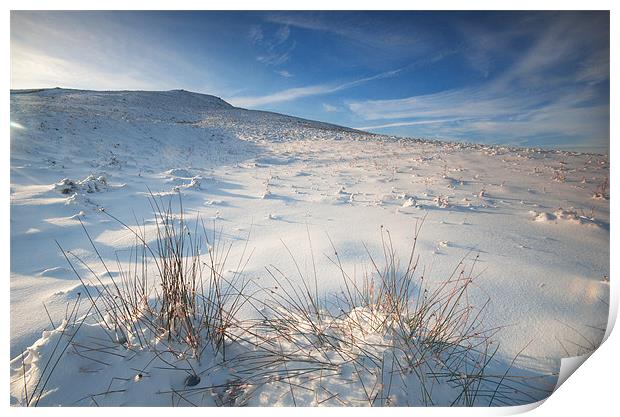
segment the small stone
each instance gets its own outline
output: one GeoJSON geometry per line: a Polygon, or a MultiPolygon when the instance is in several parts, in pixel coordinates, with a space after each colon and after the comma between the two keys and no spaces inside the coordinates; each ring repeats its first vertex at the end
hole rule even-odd
{"type": "Polygon", "coordinates": [[[185,386],[190,387],[195,386],[199,384],[201,380],[199,376],[192,374],[193,375],[189,375],[185,380],[185,386]]]}

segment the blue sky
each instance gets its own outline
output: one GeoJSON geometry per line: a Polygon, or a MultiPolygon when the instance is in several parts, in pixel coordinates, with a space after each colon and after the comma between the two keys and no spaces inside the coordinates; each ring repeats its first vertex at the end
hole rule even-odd
{"type": "Polygon", "coordinates": [[[607,151],[609,146],[609,12],[130,12],[11,12],[11,88],[67,87],[89,89],[183,89],[217,95],[238,106],[273,111],[394,135],[584,150],[607,151]]]}

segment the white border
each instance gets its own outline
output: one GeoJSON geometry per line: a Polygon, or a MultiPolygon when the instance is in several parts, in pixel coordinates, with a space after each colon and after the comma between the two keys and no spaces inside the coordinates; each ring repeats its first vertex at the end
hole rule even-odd
{"type": "MultiPolygon", "coordinates": [[[[2,328],[3,376],[0,391],[5,399],[5,406],[11,414],[38,413],[60,416],[85,414],[83,409],[41,409],[35,410],[9,407],[9,374],[8,370],[9,348],[9,303],[10,249],[9,245],[10,201],[9,101],[8,92],[10,88],[10,10],[58,9],[63,10],[140,10],[198,10],[202,9],[221,10],[305,10],[309,9],[324,10],[356,9],[363,10],[606,10],[611,10],[611,115],[615,107],[618,90],[618,79],[615,71],[618,67],[618,49],[614,39],[618,39],[619,3],[601,0],[579,1],[570,0],[558,1],[525,0],[500,2],[487,0],[452,1],[399,1],[385,0],[372,2],[367,0],[349,1],[320,0],[304,1],[265,0],[253,2],[241,0],[229,0],[225,2],[138,0],[131,2],[117,0],[81,2],[77,0],[45,1],[24,0],[20,1],[9,0],[4,2],[6,8],[0,20],[4,33],[4,41],[1,45],[4,59],[3,74],[8,87],[2,105],[1,120],[4,131],[1,175],[3,187],[1,213],[3,237],[0,251],[5,282],[2,328]]],[[[595,416],[611,415],[612,410],[617,410],[617,380],[619,373],[618,359],[615,352],[619,351],[620,337],[616,331],[569,380],[542,405],[530,412],[534,416],[562,415],[567,416],[588,414],[595,416]]],[[[474,416],[515,414],[529,410],[534,406],[512,408],[470,409],[365,409],[355,410],[356,414],[364,415],[389,414],[408,415],[412,413],[436,416],[455,415],[474,416]]],[[[218,416],[246,414],[275,416],[333,414],[347,412],[341,409],[241,409],[217,409],[218,416]]],[[[124,415],[147,413],[156,416],[168,414],[172,411],[164,408],[152,409],[120,408],[112,410],[90,408],[86,412],[95,416],[106,415],[111,412],[124,415]]],[[[616,321],[618,304],[618,292],[615,283],[618,263],[612,255],[610,272],[611,280],[610,324],[616,321]]],[[[611,160],[611,185],[615,195],[615,185],[619,179],[614,166],[617,146],[612,139],[610,144],[611,160]]],[[[615,225],[611,230],[611,253],[620,253],[615,225]]],[[[181,412],[196,415],[216,411],[209,409],[186,409],[181,412]]],[[[616,138],[618,132],[617,124],[612,116],[610,138],[616,138]]],[[[616,204],[611,203],[611,218],[617,218],[616,204]]]]}

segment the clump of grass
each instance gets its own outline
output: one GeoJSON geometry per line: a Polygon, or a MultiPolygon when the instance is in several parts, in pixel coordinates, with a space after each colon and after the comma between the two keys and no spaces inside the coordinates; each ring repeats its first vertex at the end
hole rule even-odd
{"type": "MultiPolygon", "coordinates": [[[[232,277],[225,278],[224,271],[232,245],[223,242],[221,229],[216,228],[215,221],[211,234],[199,216],[190,225],[184,215],[181,198],[179,193],[179,214],[175,214],[171,200],[166,204],[151,193],[149,200],[155,217],[155,238],[149,241],[146,226],[130,226],[107,211],[102,212],[119,223],[135,237],[135,245],[130,249],[126,265],[116,255],[118,275],[113,274],[97,248],[84,224],[79,220],[98,261],[98,267],[104,271],[104,278],[95,272],[97,265],[92,265],[56,243],[83,287],[69,314],[58,329],[62,331],[31,393],[24,389],[24,406],[38,405],[53,372],[68,349],[80,356],[92,360],[84,352],[95,352],[121,356],[116,350],[120,348],[128,352],[147,350],[152,352],[163,362],[162,352],[175,357],[191,357],[199,361],[205,349],[210,346],[215,355],[221,354],[225,361],[229,330],[236,325],[236,314],[245,301],[240,295],[247,285],[242,272],[249,258],[245,256],[247,244],[232,277]],[[104,336],[105,348],[101,347],[101,340],[87,346],[84,341],[76,343],[75,336],[87,319],[99,326],[104,336]],[[79,315],[80,303],[85,300],[88,305],[85,315],[79,315]]],[[[196,385],[200,378],[190,364],[186,386],[196,385]]],[[[22,360],[24,384],[26,388],[26,365],[22,360]]]]}
{"type": "Polygon", "coordinates": [[[559,169],[555,169],[553,173],[552,180],[558,182],[562,183],[566,182],[566,174],[564,169],[563,167],[559,169]]]}
{"type": "Polygon", "coordinates": [[[241,307],[239,295],[226,289],[230,286],[244,286],[240,269],[247,260],[241,259],[230,283],[226,281],[222,273],[231,247],[223,247],[220,241],[221,231],[217,232],[215,226],[210,239],[207,229],[200,218],[196,218],[193,225],[188,224],[184,216],[181,197],[179,193],[179,215],[175,215],[171,201],[166,205],[151,194],[150,201],[155,216],[156,236],[153,243],[149,243],[146,228],[132,227],[106,211],[101,211],[121,224],[134,235],[136,243],[129,255],[130,267],[124,270],[117,256],[120,279],[116,279],[104,261],[83,224],[83,229],[109,280],[110,284],[104,284],[91,267],[69,252],[62,251],[83,285],[108,334],[120,344],[137,345],[141,348],[149,347],[149,342],[155,339],[167,338],[171,350],[180,346],[188,349],[194,357],[198,357],[207,341],[218,352],[225,349],[226,332],[233,324],[235,311],[241,307]],[[100,289],[96,301],[89,292],[87,283],[94,282],[82,277],[74,266],[76,260],[88,269],[100,289]],[[207,247],[207,257],[202,254],[203,248],[207,247]]]}
{"type": "Polygon", "coordinates": [[[594,193],[593,194],[593,198],[598,199],[609,199],[609,177],[605,177],[605,178],[597,187],[594,193]]]}
{"type": "Polygon", "coordinates": [[[536,399],[523,378],[509,373],[516,357],[498,373],[497,345],[492,339],[500,328],[485,328],[482,318],[490,299],[479,309],[470,303],[468,294],[477,257],[468,269],[462,260],[449,278],[437,284],[427,284],[423,273],[418,273],[419,258],[415,251],[421,225],[416,226],[414,242],[406,264],[401,267],[388,231],[382,233],[383,263],[367,251],[372,271],[359,280],[346,272],[335,249],[330,259],[341,276],[344,284],[341,292],[330,300],[319,296],[316,276],[306,277],[289,251],[299,277],[297,283],[273,265],[266,270],[276,284],[268,293],[267,301],[258,305],[259,318],[253,325],[240,329],[239,339],[247,342],[251,349],[237,360],[247,369],[262,369],[261,373],[242,377],[252,390],[281,389],[294,405],[303,398],[313,404],[352,405],[501,405],[536,399]],[[351,400],[350,390],[359,392],[358,400],[351,400]]]}

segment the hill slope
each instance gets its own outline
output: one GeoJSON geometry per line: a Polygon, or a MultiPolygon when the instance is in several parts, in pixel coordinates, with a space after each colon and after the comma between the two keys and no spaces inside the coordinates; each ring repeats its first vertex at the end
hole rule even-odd
{"type": "Polygon", "coordinates": [[[342,127],[277,114],[236,108],[216,97],[182,91],[154,92],[102,92],[53,89],[11,91],[11,357],[17,357],[50,326],[45,306],[55,324],[60,322],[81,286],[54,241],[89,263],[98,260],[79,223],[83,222],[102,256],[111,266],[128,256],[136,237],[99,210],[104,209],[132,227],[142,226],[154,239],[153,214],[148,198],[150,192],[166,201],[182,193],[184,210],[192,217],[199,213],[212,228],[234,243],[229,259],[239,259],[247,234],[253,255],[245,270],[248,277],[265,286],[273,285],[263,267],[273,264],[295,280],[298,272],[289,251],[304,274],[316,273],[321,293],[337,293],[343,284],[339,272],[328,258],[336,246],[344,268],[356,277],[371,269],[365,250],[381,256],[381,230],[389,230],[396,251],[407,258],[417,220],[426,219],[417,246],[428,281],[436,283],[449,277],[462,258],[470,265],[476,257],[476,291],[471,294],[472,303],[480,305],[491,299],[485,320],[489,327],[505,326],[497,336],[502,357],[511,358],[529,342],[523,366],[556,372],[566,348],[575,354],[580,338],[573,329],[578,329],[596,343],[603,335],[591,327],[604,326],[607,316],[609,261],[609,195],[601,187],[609,173],[608,156],[540,150],[407,140],[369,134],[342,127]]]}

